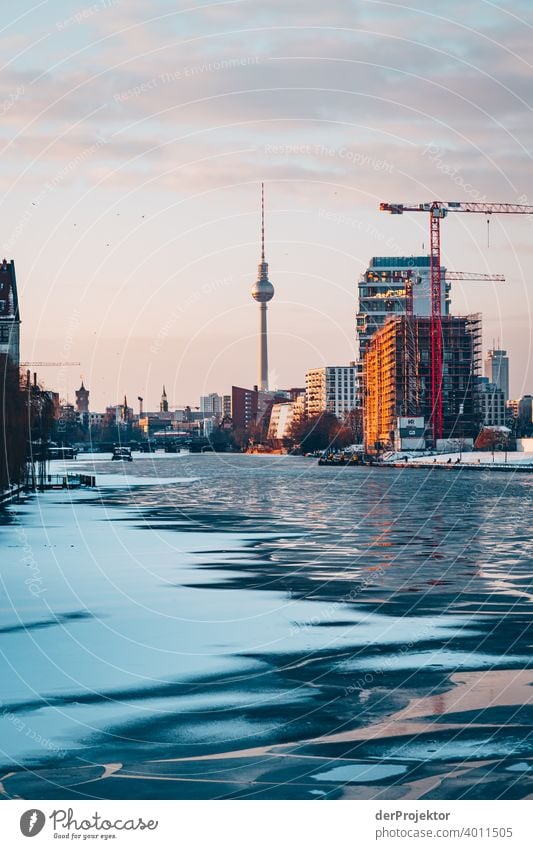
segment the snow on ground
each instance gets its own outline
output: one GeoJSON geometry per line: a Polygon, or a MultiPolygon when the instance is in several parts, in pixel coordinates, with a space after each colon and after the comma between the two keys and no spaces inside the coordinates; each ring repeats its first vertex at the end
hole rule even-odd
{"type": "MultiPolygon", "coordinates": [[[[519,452],[507,452],[507,461],[505,452],[496,451],[493,459],[492,452],[488,451],[473,451],[469,452],[463,452],[461,459],[461,465],[472,464],[502,464],[515,465],[520,464],[533,465],[533,453],[519,452]]],[[[385,461],[390,463],[401,462],[408,458],[408,463],[420,463],[431,464],[435,462],[438,464],[456,463],[460,456],[458,452],[438,454],[425,454],[421,456],[415,452],[406,451],[390,453],[386,456],[385,461]]]]}

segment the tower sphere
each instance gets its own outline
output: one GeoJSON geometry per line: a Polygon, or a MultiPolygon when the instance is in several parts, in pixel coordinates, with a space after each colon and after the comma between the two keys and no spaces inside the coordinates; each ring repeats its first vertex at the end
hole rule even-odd
{"type": "Polygon", "coordinates": [[[258,267],[258,278],[252,288],[252,297],[258,302],[265,303],[271,300],[274,295],[274,287],[268,278],[268,263],[262,261],[258,267]]]}

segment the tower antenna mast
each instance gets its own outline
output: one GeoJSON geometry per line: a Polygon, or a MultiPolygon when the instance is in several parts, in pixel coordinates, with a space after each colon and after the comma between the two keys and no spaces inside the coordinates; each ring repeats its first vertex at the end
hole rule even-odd
{"type": "Polygon", "coordinates": [[[264,263],[265,261],[265,251],[264,247],[265,243],[264,212],[264,184],[262,181],[261,186],[261,262],[264,263]]]}
{"type": "Polygon", "coordinates": [[[274,288],[268,277],[268,264],[265,259],[264,222],[265,217],[264,210],[264,184],[262,181],[261,186],[261,261],[258,267],[258,277],[252,289],[252,296],[259,304],[260,311],[259,336],[259,368],[258,383],[260,390],[268,391],[268,356],[267,333],[267,303],[274,297],[274,288]]]}

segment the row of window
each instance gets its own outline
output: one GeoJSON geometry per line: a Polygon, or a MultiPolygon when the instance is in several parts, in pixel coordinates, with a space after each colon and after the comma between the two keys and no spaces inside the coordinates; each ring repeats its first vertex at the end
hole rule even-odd
{"type": "Polygon", "coordinates": [[[382,257],[373,257],[371,261],[371,266],[375,268],[385,267],[398,268],[403,268],[430,267],[430,256],[420,256],[404,257],[384,256],[382,257]]]}
{"type": "Polygon", "coordinates": [[[12,337],[13,332],[15,325],[11,324],[0,324],[0,344],[2,343],[4,344],[9,343],[12,337]]]}

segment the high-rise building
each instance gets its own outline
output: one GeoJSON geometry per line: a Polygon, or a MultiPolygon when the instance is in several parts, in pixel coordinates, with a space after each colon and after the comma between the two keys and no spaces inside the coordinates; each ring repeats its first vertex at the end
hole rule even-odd
{"type": "Polygon", "coordinates": [[[478,386],[478,401],[481,423],[483,426],[505,426],[507,417],[506,402],[503,391],[495,384],[490,382],[487,377],[481,377],[478,386]]]}
{"type": "Polygon", "coordinates": [[[7,262],[5,258],[0,265],[0,354],[7,354],[14,364],[18,367],[20,360],[20,318],[14,261],[7,262]]]}
{"type": "MultiPolygon", "coordinates": [[[[398,316],[390,318],[371,340],[364,360],[363,377],[364,433],[367,450],[372,451],[379,447],[393,447],[397,429],[402,427],[402,419],[408,429],[410,419],[414,420],[413,430],[419,431],[419,418],[427,428],[432,415],[431,382],[431,318],[398,316]]],[[[442,395],[443,401],[443,439],[475,439],[479,428],[479,415],[477,398],[481,353],[481,321],[478,315],[462,317],[442,317],[443,367],[442,395]]]]}
{"type": "Polygon", "coordinates": [[[211,393],[208,395],[200,397],[200,410],[205,417],[216,417],[221,418],[223,414],[223,397],[215,393],[211,393]]]}
{"type": "Polygon", "coordinates": [[[80,388],[75,392],[76,400],[76,411],[79,413],[85,413],[89,412],[89,391],[84,386],[83,379],[80,388]]]}
{"type": "Polygon", "coordinates": [[[484,374],[492,384],[495,384],[504,394],[505,401],[509,401],[509,360],[506,350],[496,349],[493,348],[488,351],[484,364],[484,374]]]}
{"type": "Polygon", "coordinates": [[[160,403],[160,412],[163,413],[167,413],[169,409],[168,400],[165,387],[163,384],[162,396],[161,394],[160,403]]]}
{"type": "Polygon", "coordinates": [[[259,390],[268,391],[268,353],[267,330],[267,302],[274,297],[274,288],[268,277],[268,264],[265,260],[264,217],[264,185],[262,182],[261,187],[261,261],[258,267],[258,278],[252,289],[252,297],[260,304],[259,350],[259,390]]]}
{"type": "MultiPolygon", "coordinates": [[[[358,285],[359,308],[357,315],[357,333],[359,341],[359,358],[363,360],[373,334],[382,327],[390,316],[405,314],[406,296],[406,279],[410,276],[413,293],[413,315],[431,316],[430,255],[405,257],[385,256],[372,257],[369,266],[360,279],[358,285]]],[[[445,279],[446,268],[441,268],[441,315],[449,315],[449,286],[445,279]]]]}
{"type": "Polygon", "coordinates": [[[231,405],[233,426],[237,429],[247,429],[251,423],[257,419],[259,394],[256,387],[252,390],[234,386],[232,386],[232,396],[231,405]]]}
{"type": "Polygon", "coordinates": [[[231,419],[232,415],[231,403],[232,403],[232,395],[223,395],[223,419],[231,419]]]}
{"type": "Polygon", "coordinates": [[[347,366],[327,366],[309,370],[306,375],[306,388],[305,392],[307,416],[311,417],[324,412],[332,413],[340,420],[344,419],[350,411],[356,407],[358,398],[360,394],[358,390],[358,370],[355,362],[347,366]]]}

